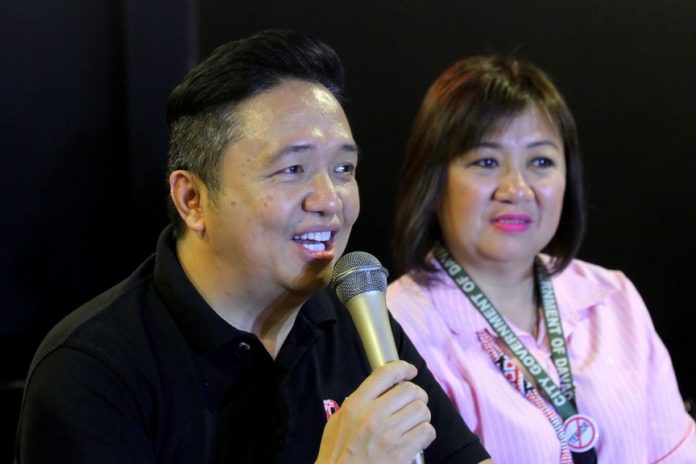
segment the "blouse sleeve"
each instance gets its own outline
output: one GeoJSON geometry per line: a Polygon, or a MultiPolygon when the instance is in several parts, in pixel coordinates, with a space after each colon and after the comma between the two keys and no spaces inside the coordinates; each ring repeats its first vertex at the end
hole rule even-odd
{"type": "Polygon", "coordinates": [[[644,335],[648,340],[647,372],[649,377],[647,383],[647,403],[646,419],[648,430],[649,462],[672,463],[689,463],[696,462],[696,427],[693,420],[686,411],[678,386],[670,356],[664,344],[657,333],[648,311],[641,297],[635,287],[629,279],[620,274],[624,281],[623,295],[631,311],[640,322],[633,327],[644,327],[644,335]]]}

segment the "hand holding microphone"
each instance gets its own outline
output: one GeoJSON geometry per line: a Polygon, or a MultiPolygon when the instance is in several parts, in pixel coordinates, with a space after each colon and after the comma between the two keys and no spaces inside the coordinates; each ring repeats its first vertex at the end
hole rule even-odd
{"type": "Polygon", "coordinates": [[[355,324],[373,373],[348,397],[341,408],[328,423],[323,436],[318,462],[397,462],[423,464],[422,450],[430,444],[435,437],[435,432],[430,422],[430,412],[427,406],[427,395],[421,388],[409,381],[417,374],[416,369],[409,364],[399,360],[387,313],[385,294],[387,283],[387,272],[373,255],[362,252],[352,252],[340,258],[334,269],[331,284],[341,302],[345,304],[355,324]]]}

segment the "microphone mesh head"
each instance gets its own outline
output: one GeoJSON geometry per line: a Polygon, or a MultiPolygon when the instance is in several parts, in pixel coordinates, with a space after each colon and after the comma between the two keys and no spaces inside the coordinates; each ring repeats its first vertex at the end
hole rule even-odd
{"type": "Polygon", "coordinates": [[[353,297],[359,294],[371,291],[375,291],[386,292],[388,271],[381,264],[377,258],[367,252],[355,251],[347,254],[341,257],[337,262],[334,268],[330,285],[336,293],[340,301],[344,304],[353,297]]]}

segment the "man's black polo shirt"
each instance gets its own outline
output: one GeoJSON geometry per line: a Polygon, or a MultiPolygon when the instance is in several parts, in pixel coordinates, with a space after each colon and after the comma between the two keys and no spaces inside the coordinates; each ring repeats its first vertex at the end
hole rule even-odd
{"type": "MultiPolygon", "coordinates": [[[[313,463],[327,419],[370,373],[358,336],[346,310],[328,290],[317,294],[303,306],[290,333],[274,362],[255,336],[235,329],[218,316],[207,304],[186,277],[176,258],[170,227],[161,235],[155,255],[142,264],[130,277],[69,315],[49,333],[37,352],[29,372],[18,436],[18,463],[28,463],[130,463],[204,464],[211,463],[313,463]]],[[[415,381],[427,391],[438,439],[425,451],[426,462],[478,462],[488,457],[475,436],[469,431],[397,324],[392,322],[399,355],[420,369],[415,381]]]]}

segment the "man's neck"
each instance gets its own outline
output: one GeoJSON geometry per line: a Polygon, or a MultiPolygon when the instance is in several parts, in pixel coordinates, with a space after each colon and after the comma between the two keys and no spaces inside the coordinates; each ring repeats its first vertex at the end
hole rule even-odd
{"type": "Polygon", "coordinates": [[[206,255],[206,250],[195,247],[195,239],[187,243],[182,239],[177,245],[177,256],[185,273],[196,289],[213,310],[228,323],[238,329],[256,335],[274,360],[293,326],[298,312],[307,299],[305,296],[296,295],[283,289],[272,291],[260,284],[246,285],[244,279],[231,271],[227,274],[222,270],[213,265],[214,261],[206,255]]]}

